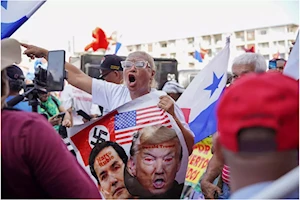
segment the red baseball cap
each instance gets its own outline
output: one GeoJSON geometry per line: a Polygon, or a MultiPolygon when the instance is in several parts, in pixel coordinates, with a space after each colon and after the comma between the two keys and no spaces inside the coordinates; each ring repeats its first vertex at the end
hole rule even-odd
{"type": "Polygon", "coordinates": [[[227,149],[234,152],[240,151],[238,140],[238,133],[245,128],[260,127],[273,129],[276,135],[275,137],[276,149],[279,151],[299,149],[299,84],[296,80],[277,72],[253,73],[244,76],[224,91],[217,108],[218,128],[218,132],[221,145],[227,149]]]}

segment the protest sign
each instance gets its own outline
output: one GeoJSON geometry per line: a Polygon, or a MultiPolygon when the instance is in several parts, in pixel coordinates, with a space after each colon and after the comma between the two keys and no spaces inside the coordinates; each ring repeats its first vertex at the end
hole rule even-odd
{"type": "Polygon", "coordinates": [[[157,107],[159,100],[159,96],[165,93],[150,93],[132,101],[116,109],[98,120],[90,122],[79,127],[73,128],[69,133],[69,137],[77,155],[77,160],[85,169],[99,187],[99,190],[104,198],[111,198],[115,199],[126,198],[179,198],[183,187],[188,161],[188,152],[184,138],[179,128],[171,115],[157,107]],[[88,166],[91,162],[93,166],[88,166]]]}
{"type": "Polygon", "coordinates": [[[200,183],[201,178],[205,172],[210,159],[211,159],[212,155],[211,149],[212,147],[212,137],[210,136],[201,141],[194,145],[192,154],[190,155],[188,165],[185,182],[185,186],[183,190],[181,198],[184,199],[188,198],[189,199],[204,199],[204,197],[201,192],[200,183]]]}

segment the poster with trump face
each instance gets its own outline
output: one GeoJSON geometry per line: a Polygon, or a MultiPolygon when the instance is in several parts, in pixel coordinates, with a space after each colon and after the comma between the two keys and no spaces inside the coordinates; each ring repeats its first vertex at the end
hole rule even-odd
{"type": "Polygon", "coordinates": [[[72,128],[69,134],[71,143],[75,150],[78,162],[82,165],[98,187],[100,192],[105,199],[125,199],[140,198],[145,199],[158,198],[179,199],[181,194],[185,178],[188,160],[188,152],[184,138],[182,133],[171,115],[157,107],[159,100],[159,96],[151,93],[134,100],[120,107],[101,118],[97,120],[89,122],[79,127],[72,128]]]}

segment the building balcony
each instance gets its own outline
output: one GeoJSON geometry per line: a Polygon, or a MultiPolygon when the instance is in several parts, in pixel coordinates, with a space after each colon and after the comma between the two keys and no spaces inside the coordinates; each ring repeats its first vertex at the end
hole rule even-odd
{"type": "Polygon", "coordinates": [[[256,35],[255,37],[257,42],[269,41],[273,41],[272,40],[269,35],[256,35]]]}
{"type": "Polygon", "coordinates": [[[270,54],[271,51],[270,48],[258,48],[258,53],[263,54],[261,55],[270,54]]]}

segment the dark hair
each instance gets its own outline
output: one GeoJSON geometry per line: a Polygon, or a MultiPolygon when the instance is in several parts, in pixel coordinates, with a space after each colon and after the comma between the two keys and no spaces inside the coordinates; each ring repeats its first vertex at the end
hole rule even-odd
{"type": "Polygon", "coordinates": [[[23,88],[24,82],[25,81],[18,79],[19,80],[14,80],[9,78],[9,85],[10,91],[15,92],[21,92],[19,91],[23,88]]]}
{"type": "Polygon", "coordinates": [[[99,182],[97,175],[95,171],[94,166],[95,159],[100,152],[104,149],[108,147],[111,147],[116,151],[118,155],[124,163],[126,166],[128,159],[128,157],[125,151],[118,143],[110,141],[106,141],[99,144],[99,143],[95,145],[90,154],[89,159],[89,165],[91,173],[96,179],[99,185],[100,184],[100,180],[99,182]]]}
{"type": "Polygon", "coordinates": [[[15,65],[12,65],[8,67],[6,71],[8,80],[9,81],[9,85],[10,91],[15,92],[20,92],[20,91],[23,87],[25,83],[25,78],[22,71],[19,67],[15,65]]]}

